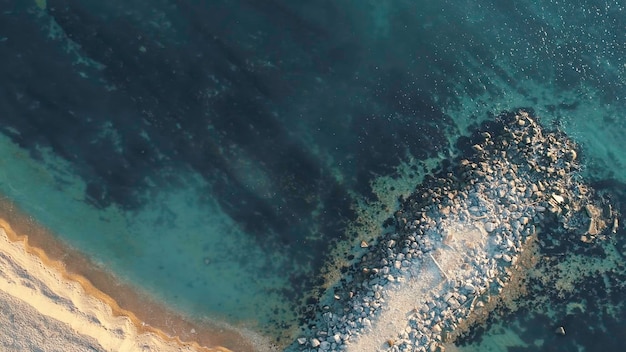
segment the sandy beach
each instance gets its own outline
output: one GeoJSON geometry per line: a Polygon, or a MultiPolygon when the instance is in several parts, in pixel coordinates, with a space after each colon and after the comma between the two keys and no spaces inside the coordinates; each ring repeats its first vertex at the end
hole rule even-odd
{"type": "MultiPolygon", "coordinates": [[[[0,264],[2,271],[0,278],[0,296],[3,308],[2,344],[5,349],[17,351],[32,350],[58,351],[65,350],[130,351],[196,351],[204,350],[195,344],[183,344],[173,339],[165,338],[157,329],[137,329],[131,317],[114,314],[113,309],[103,300],[86,292],[79,282],[66,279],[61,270],[45,264],[41,258],[27,251],[27,240],[17,238],[7,223],[2,220],[0,232],[0,264]],[[50,344],[49,336],[55,337],[50,344]]],[[[203,349],[208,351],[227,351],[224,349],[203,349]]]]}
{"type": "Polygon", "coordinates": [[[5,203],[3,211],[11,220],[0,219],[0,306],[2,310],[0,317],[0,343],[3,351],[39,350],[44,351],[177,351],[248,351],[259,350],[260,341],[253,341],[255,337],[226,326],[193,323],[120,282],[116,282],[114,277],[89,263],[88,259],[57,241],[48,233],[31,222],[5,203]]]}

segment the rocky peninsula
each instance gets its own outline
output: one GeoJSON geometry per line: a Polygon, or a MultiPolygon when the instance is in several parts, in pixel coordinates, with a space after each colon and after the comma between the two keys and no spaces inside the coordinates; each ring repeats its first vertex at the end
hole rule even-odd
{"type": "Polygon", "coordinates": [[[528,243],[537,237],[544,226],[561,226],[582,242],[593,242],[617,230],[617,215],[610,205],[599,197],[580,177],[579,151],[575,143],[562,132],[545,130],[529,112],[521,110],[502,114],[493,121],[483,125],[466,143],[466,152],[447,167],[423,182],[394,214],[396,230],[383,236],[374,244],[360,243],[368,251],[350,270],[352,277],[334,290],[333,298],[320,303],[317,320],[306,336],[302,336],[291,346],[295,351],[444,351],[444,343],[452,340],[470,326],[472,316],[486,313],[494,306],[487,303],[493,298],[501,295],[515,271],[525,270],[518,262],[528,243]]]}

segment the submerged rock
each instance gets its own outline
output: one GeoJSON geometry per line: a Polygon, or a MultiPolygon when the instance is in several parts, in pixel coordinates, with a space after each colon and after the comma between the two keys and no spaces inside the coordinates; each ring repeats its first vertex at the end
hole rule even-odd
{"type": "Polygon", "coordinates": [[[559,326],[555,331],[556,334],[558,335],[565,336],[566,334],[565,330],[563,326],[559,326]]]}

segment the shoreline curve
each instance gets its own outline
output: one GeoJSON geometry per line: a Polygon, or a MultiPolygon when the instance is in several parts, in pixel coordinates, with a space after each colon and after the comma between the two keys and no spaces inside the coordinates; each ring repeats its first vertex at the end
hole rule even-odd
{"type": "Polygon", "coordinates": [[[20,211],[10,200],[0,196],[0,266],[3,270],[0,276],[0,290],[30,305],[41,314],[67,324],[76,318],[77,322],[69,326],[79,334],[94,337],[105,350],[127,348],[131,345],[154,346],[164,351],[173,350],[212,352],[240,352],[268,350],[267,341],[254,333],[223,324],[199,322],[189,319],[160,303],[96,265],[85,255],[65,244],[33,219],[20,211]]]}

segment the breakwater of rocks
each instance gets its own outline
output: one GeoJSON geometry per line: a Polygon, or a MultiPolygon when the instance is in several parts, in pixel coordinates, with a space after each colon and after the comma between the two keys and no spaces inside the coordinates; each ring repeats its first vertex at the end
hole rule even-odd
{"type": "Polygon", "coordinates": [[[335,289],[332,299],[321,303],[316,320],[309,331],[294,342],[290,349],[304,351],[442,351],[443,343],[458,332],[459,326],[475,311],[486,308],[485,303],[490,297],[499,295],[507,284],[529,239],[537,234],[545,224],[557,224],[584,242],[596,241],[617,230],[617,218],[610,206],[596,196],[594,190],[584,184],[578,175],[579,161],[577,146],[561,132],[544,130],[528,112],[522,110],[502,114],[473,137],[469,147],[472,151],[454,161],[451,166],[423,182],[395,214],[396,231],[383,236],[375,243],[360,243],[368,252],[351,269],[351,278],[335,289]]]}

